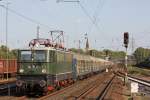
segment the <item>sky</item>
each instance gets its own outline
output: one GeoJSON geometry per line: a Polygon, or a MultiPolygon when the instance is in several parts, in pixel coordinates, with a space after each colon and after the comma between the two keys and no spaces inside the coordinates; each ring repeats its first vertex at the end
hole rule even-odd
{"type": "MultiPolygon", "coordinates": [[[[65,33],[65,45],[69,48],[75,47],[76,49],[79,46],[78,41],[81,40],[81,47],[85,49],[85,38],[84,34],[88,34],[89,41],[90,47],[99,50],[105,49],[118,50],[125,50],[123,46],[123,33],[128,31],[130,36],[129,45],[129,51],[135,50],[135,48],[140,47],[144,47],[149,48],[150,42],[149,37],[150,39],[150,12],[149,14],[150,6],[150,0],[80,0],[80,3],[74,2],[63,2],[63,0],[59,0],[61,2],[57,2],[58,0],[1,0],[0,5],[6,6],[6,3],[9,2],[8,8],[12,10],[8,12],[8,46],[11,48],[18,48],[27,47],[30,40],[36,37],[37,26],[40,26],[40,37],[50,38],[49,31],[54,30],[63,30],[65,33]],[[15,11],[15,13],[11,11],[15,11]]],[[[0,44],[5,44],[6,39],[6,31],[5,33],[6,25],[6,9],[0,6],[0,44]]],[[[67,1],[76,1],[74,0],[64,0],[67,1]]]]}

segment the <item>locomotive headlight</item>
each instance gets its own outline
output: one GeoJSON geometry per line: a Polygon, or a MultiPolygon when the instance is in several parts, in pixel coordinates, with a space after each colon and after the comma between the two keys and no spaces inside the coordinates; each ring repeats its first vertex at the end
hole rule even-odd
{"type": "Polygon", "coordinates": [[[19,72],[22,73],[24,72],[24,69],[20,69],[19,72]]]}
{"type": "Polygon", "coordinates": [[[42,69],[42,73],[46,73],[46,69],[42,69]]]}
{"type": "Polygon", "coordinates": [[[41,80],[39,83],[40,86],[43,87],[46,85],[46,81],[45,80],[41,80]]]}
{"type": "Polygon", "coordinates": [[[31,69],[31,66],[28,66],[29,69],[31,69]]]}

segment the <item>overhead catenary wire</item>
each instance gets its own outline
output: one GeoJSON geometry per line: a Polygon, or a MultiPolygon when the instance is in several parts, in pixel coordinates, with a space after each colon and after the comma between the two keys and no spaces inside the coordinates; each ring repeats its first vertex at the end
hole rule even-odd
{"type": "MultiPolygon", "coordinates": [[[[99,24],[97,23],[99,15],[99,11],[103,8],[104,2],[102,3],[103,0],[98,0],[98,4],[93,15],[93,19],[94,23],[99,24]],[[101,7],[101,8],[100,9],[100,7],[101,7]]],[[[89,28],[89,33],[90,33],[93,27],[93,24],[91,24],[91,26],[89,28]]],[[[102,26],[101,25],[101,27],[102,27],[102,26]]]]}
{"type": "MultiPolygon", "coordinates": [[[[104,33],[102,30],[102,26],[101,24],[101,28],[98,23],[99,11],[103,8],[104,2],[104,0],[102,3],[102,0],[98,0],[98,5],[97,5],[93,15],[90,15],[86,9],[81,3],[82,2],[78,2],[78,3],[80,6],[82,10],[89,19],[91,22],[87,31],[87,33],[91,33],[93,26],[95,26],[95,27],[99,34],[100,33],[104,33]]],[[[97,43],[96,41],[95,44],[97,43]]],[[[100,21],[99,20],[99,22],[100,22],[100,21]]]]}
{"type": "MultiPolygon", "coordinates": [[[[49,29],[51,29],[51,27],[49,27],[49,26],[38,21],[24,15],[10,8],[8,8],[8,11],[13,13],[16,14],[16,15],[21,17],[28,21],[33,23],[39,25],[43,26],[49,29]]],[[[3,5],[0,5],[0,7],[7,9],[7,7],[3,5]]]]}
{"type": "Polygon", "coordinates": [[[93,19],[84,7],[79,1],[78,3],[79,5],[85,14],[90,20],[92,23],[92,25],[93,23],[99,32],[100,30],[100,29],[98,25],[97,26],[97,22],[96,24],[95,21],[93,19]]]}

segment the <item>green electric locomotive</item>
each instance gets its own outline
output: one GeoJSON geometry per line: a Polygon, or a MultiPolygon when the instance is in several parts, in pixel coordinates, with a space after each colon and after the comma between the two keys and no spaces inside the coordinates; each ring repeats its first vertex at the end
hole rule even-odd
{"type": "Polygon", "coordinates": [[[47,93],[48,90],[52,90],[55,88],[60,88],[60,85],[62,85],[66,82],[72,82],[72,59],[73,55],[70,53],[60,49],[58,49],[47,47],[39,48],[33,47],[35,48],[23,49],[19,50],[18,55],[18,66],[17,81],[16,83],[17,87],[17,91],[20,92],[24,91],[31,94],[33,93],[37,94],[42,94],[47,93]]]}

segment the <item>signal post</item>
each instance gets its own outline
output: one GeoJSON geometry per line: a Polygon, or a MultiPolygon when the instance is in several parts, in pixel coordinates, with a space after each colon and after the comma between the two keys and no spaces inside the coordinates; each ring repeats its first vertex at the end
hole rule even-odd
{"type": "Polygon", "coordinates": [[[128,66],[127,61],[128,59],[127,55],[127,51],[129,42],[129,33],[128,32],[124,32],[124,46],[126,50],[125,59],[125,69],[124,67],[125,72],[124,83],[125,86],[128,80],[127,77],[127,64],[128,66]]]}

